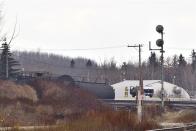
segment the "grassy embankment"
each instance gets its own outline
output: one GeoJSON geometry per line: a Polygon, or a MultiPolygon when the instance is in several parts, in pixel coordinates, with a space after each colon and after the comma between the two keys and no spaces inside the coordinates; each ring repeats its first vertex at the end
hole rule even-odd
{"type": "MultiPolygon", "coordinates": [[[[151,129],[155,128],[159,128],[157,117],[162,115],[160,111],[158,106],[146,106],[144,109],[144,118],[142,123],[138,122],[137,117],[135,111],[127,112],[129,111],[115,111],[108,107],[103,106],[97,101],[95,97],[88,93],[83,91],[76,87],[71,87],[68,85],[64,85],[60,83],[48,81],[35,81],[29,84],[17,84],[13,82],[7,81],[0,81],[0,120],[1,118],[0,125],[3,126],[9,126],[14,127],[25,126],[48,125],[56,125],[57,127],[52,127],[49,129],[45,129],[43,130],[57,131],[66,131],[64,130],[73,131],[128,131],[132,130],[134,131],[151,129]]],[[[195,119],[194,115],[191,113],[184,115],[179,115],[179,117],[175,120],[188,122],[195,119]]]]}

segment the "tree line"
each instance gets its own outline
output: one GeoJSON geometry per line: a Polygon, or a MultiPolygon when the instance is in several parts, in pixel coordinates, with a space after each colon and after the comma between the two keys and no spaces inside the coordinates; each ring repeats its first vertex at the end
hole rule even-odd
{"type": "MultiPolygon", "coordinates": [[[[123,62],[119,67],[114,59],[107,61],[98,64],[96,61],[81,57],[75,58],[66,57],[58,55],[45,53],[36,52],[32,52],[22,51],[24,52],[16,51],[10,52],[10,48],[7,44],[5,39],[2,46],[0,57],[0,78],[6,78],[6,68],[8,68],[9,77],[9,78],[13,78],[17,77],[17,75],[23,71],[47,71],[53,74],[58,75],[64,75],[64,74],[72,76],[76,81],[104,82],[111,84],[124,80],[138,80],[139,71],[137,63],[127,62],[123,62]],[[7,67],[7,62],[9,67],[7,67]]],[[[182,54],[171,57],[166,58],[164,62],[164,80],[182,87],[190,92],[196,89],[196,54],[195,50],[192,50],[191,55],[191,60],[192,58],[191,64],[187,62],[182,54]]],[[[148,59],[142,63],[142,72],[144,80],[154,80],[161,79],[161,64],[160,59],[155,52],[151,52],[151,53],[148,59]]]]}
{"type": "MultiPolygon", "coordinates": [[[[80,57],[76,58],[72,58],[59,55],[45,53],[35,52],[21,51],[16,51],[10,52],[10,47],[7,43],[6,37],[2,44],[0,56],[0,78],[7,78],[6,74],[8,72],[9,78],[13,78],[17,77],[17,75],[23,71],[47,71],[53,74],[58,75],[62,75],[66,74],[71,76],[77,81],[105,82],[112,84],[124,80],[137,80],[139,73],[138,64],[130,62],[123,62],[119,67],[114,59],[112,59],[98,64],[96,61],[85,58],[80,57]]],[[[184,88],[185,89],[191,92],[191,91],[196,90],[196,53],[193,49],[191,53],[190,51],[192,62],[188,63],[183,55],[184,54],[176,55],[172,56],[174,57],[169,57],[164,60],[164,80],[168,82],[173,83],[184,88]]],[[[155,52],[151,52],[151,53],[148,59],[142,63],[143,79],[148,80],[154,80],[161,79],[161,64],[160,59],[155,52]]]]}

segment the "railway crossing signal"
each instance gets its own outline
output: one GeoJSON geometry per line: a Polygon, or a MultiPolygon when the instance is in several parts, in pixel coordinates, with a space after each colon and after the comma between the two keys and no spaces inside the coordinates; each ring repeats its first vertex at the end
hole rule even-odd
{"type": "Polygon", "coordinates": [[[161,25],[157,25],[156,30],[157,32],[161,34],[161,39],[159,39],[156,41],[156,45],[161,48],[157,49],[152,49],[151,46],[151,42],[149,42],[149,50],[159,50],[161,54],[161,105],[163,110],[164,108],[164,66],[163,68],[164,64],[164,58],[163,53],[165,52],[163,48],[164,43],[163,36],[164,32],[162,31],[164,31],[164,27],[161,25]]]}

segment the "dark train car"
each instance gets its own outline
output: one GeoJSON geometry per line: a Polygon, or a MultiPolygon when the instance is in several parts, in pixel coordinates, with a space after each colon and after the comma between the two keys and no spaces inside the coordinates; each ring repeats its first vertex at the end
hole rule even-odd
{"type": "Polygon", "coordinates": [[[26,83],[31,82],[35,80],[47,80],[56,82],[60,82],[64,84],[66,86],[74,86],[74,80],[71,76],[67,75],[60,75],[62,76],[52,74],[52,73],[44,71],[28,71],[24,72],[20,72],[22,73],[17,76],[17,81],[21,83],[26,83]]]}
{"type": "Polygon", "coordinates": [[[25,71],[21,72],[21,73],[17,75],[16,80],[18,82],[23,83],[27,83],[34,80],[48,80],[52,78],[52,74],[50,72],[42,71],[25,71]]]}
{"type": "Polygon", "coordinates": [[[98,99],[114,99],[115,95],[113,88],[109,85],[105,83],[100,83],[88,82],[84,82],[78,81],[74,83],[78,86],[80,86],[78,87],[84,90],[86,90],[94,95],[98,97],[98,99]]]}
{"type": "Polygon", "coordinates": [[[63,83],[64,85],[69,86],[74,86],[75,84],[74,80],[71,76],[67,75],[63,75],[58,77],[57,76],[56,80],[63,83]]]}
{"type": "Polygon", "coordinates": [[[99,99],[114,99],[115,95],[113,88],[109,85],[105,83],[86,82],[79,81],[75,81],[72,77],[68,75],[64,75],[58,76],[51,74],[48,72],[40,72],[36,71],[38,72],[24,72],[20,75],[19,75],[17,80],[24,83],[31,82],[34,80],[50,80],[58,82],[61,82],[66,86],[74,87],[78,87],[91,93],[94,95],[99,99]]]}

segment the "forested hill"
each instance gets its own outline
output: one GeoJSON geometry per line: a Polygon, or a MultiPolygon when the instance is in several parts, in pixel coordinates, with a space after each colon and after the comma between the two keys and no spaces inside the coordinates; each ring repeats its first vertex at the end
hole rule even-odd
{"type": "Polygon", "coordinates": [[[53,74],[62,75],[66,74],[77,77],[86,77],[87,75],[87,71],[89,70],[89,66],[92,69],[96,69],[97,67],[97,65],[95,61],[84,58],[75,58],[73,59],[69,57],[66,57],[58,55],[45,53],[33,52],[29,52],[23,51],[25,52],[14,51],[13,53],[16,60],[17,60],[20,62],[22,70],[27,71],[47,71],[53,73],[53,74]]]}
{"type": "MultiPolygon", "coordinates": [[[[61,56],[59,55],[51,54],[36,52],[31,52],[23,51],[25,52],[17,51],[13,51],[13,55],[16,60],[18,60],[21,65],[21,69],[25,71],[47,71],[53,73],[53,74],[62,75],[67,74],[65,75],[70,75],[79,81],[101,82],[103,82],[116,83],[126,78],[122,77],[121,67],[117,67],[117,66],[116,62],[112,59],[109,61],[105,61],[101,64],[97,64],[94,60],[92,60],[85,58],[80,57],[78,58],[73,58],[61,56]]],[[[137,77],[137,73],[133,73],[137,70],[136,69],[131,63],[128,67],[131,67],[126,71],[132,72],[128,77],[127,79],[136,79],[137,77]]]]}
{"type": "MultiPolygon", "coordinates": [[[[21,69],[24,69],[24,71],[46,71],[50,72],[54,74],[62,75],[66,74],[71,76],[80,81],[101,82],[109,82],[110,84],[118,82],[124,79],[137,80],[138,78],[138,65],[131,63],[125,63],[127,62],[122,63],[120,67],[116,67],[116,63],[112,58],[110,61],[106,61],[100,65],[94,61],[86,58],[74,58],[66,57],[58,55],[44,53],[34,52],[21,52],[15,51],[13,52],[15,59],[19,61],[21,65],[21,69]]],[[[193,49],[192,56],[192,63],[187,63],[185,58],[181,53],[179,56],[175,55],[171,57],[165,58],[164,69],[164,77],[165,81],[172,83],[173,82],[178,85],[190,91],[196,90],[196,54],[193,49]]],[[[155,53],[151,53],[147,61],[143,62],[142,67],[143,71],[143,79],[150,80],[156,80],[161,79],[160,75],[161,67],[160,61],[158,57],[157,57],[155,53]]]]}

